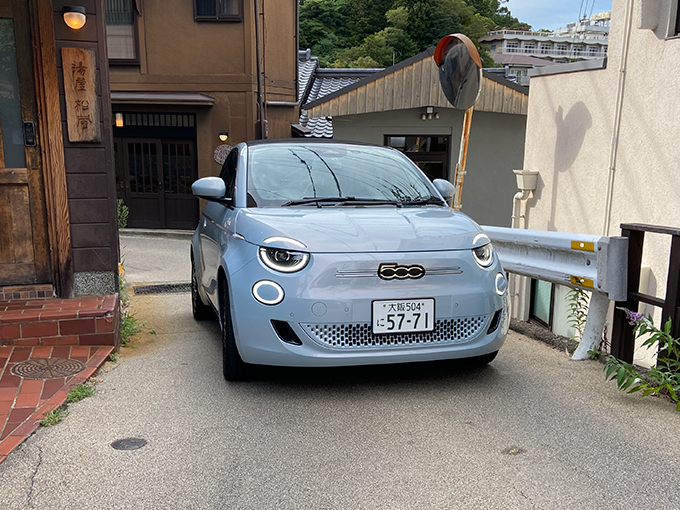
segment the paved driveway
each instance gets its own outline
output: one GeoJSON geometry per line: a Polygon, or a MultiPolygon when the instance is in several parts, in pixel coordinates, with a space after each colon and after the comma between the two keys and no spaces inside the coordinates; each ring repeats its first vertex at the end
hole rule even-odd
{"type": "Polygon", "coordinates": [[[158,333],[134,349],[127,349],[121,361],[102,374],[96,395],[70,407],[71,414],[58,426],[41,429],[0,466],[0,499],[2,508],[74,509],[158,508],[275,509],[440,509],[475,508],[530,509],[679,508],[680,448],[676,437],[680,416],[669,402],[622,394],[603,378],[601,366],[595,362],[572,362],[562,353],[512,332],[504,349],[490,366],[474,370],[448,363],[334,370],[264,370],[251,382],[228,384],[221,377],[220,341],[217,323],[196,323],[191,319],[188,294],[135,297],[137,315],[148,320],[158,333]],[[118,451],[109,446],[115,439],[141,437],[149,443],[137,451],[118,451]]]}

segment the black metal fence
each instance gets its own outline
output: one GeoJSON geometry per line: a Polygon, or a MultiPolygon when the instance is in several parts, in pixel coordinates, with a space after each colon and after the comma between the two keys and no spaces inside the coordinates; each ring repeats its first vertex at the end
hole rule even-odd
{"type": "Polygon", "coordinates": [[[635,340],[632,326],[626,321],[626,313],[618,308],[637,311],[640,302],[662,308],[662,327],[670,316],[672,320],[671,335],[676,338],[680,336],[680,324],[679,313],[680,301],[680,229],[668,227],[639,224],[621,224],[622,236],[629,238],[628,257],[627,300],[623,302],[616,302],[612,331],[611,354],[624,361],[632,363],[634,354],[635,340]],[[645,236],[646,233],[654,233],[672,236],[665,299],[660,298],[639,292],[640,277],[645,236]]]}

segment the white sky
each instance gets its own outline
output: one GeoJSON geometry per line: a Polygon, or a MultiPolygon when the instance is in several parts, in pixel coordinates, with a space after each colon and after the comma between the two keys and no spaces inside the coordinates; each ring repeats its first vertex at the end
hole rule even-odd
{"type": "Polygon", "coordinates": [[[545,29],[553,30],[564,26],[568,23],[578,21],[580,9],[582,15],[584,10],[587,16],[601,12],[611,10],[612,0],[509,0],[505,5],[511,12],[513,16],[526,23],[530,24],[534,30],[545,29]]]}

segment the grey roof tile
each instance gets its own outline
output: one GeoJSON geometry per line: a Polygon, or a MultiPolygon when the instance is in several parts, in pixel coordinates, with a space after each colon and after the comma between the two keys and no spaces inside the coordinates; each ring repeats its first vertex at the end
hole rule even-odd
{"type": "MultiPolygon", "coordinates": [[[[303,104],[316,100],[361,80],[364,76],[368,76],[381,69],[368,69],[364,70],[354,69],[316,69],[314,73],[313,80],[308,96],[304,100],[303,104]]],[[[306,110],[302,110],[300,117],[300,124],[313,131],[307,137],[316,137],[333,138],[333,132],[332,119],[329,117],[309,118],[306,110]]]]}
{"type": "Polygon", "coordinates": [[[318,66],[318,58],[313,58],[309,60],[298,60],[298,96],[300,100],[304,100],[304,95],[307,90],[310,83],[318,66]]]}

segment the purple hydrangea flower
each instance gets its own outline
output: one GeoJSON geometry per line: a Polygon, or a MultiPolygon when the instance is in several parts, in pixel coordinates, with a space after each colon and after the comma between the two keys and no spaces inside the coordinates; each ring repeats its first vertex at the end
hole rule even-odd
{"type": "Polygon", "coordinates": [[[636,325],[638,321],[644,318],[644,315],[640,313],[628,310],[627,313],[626,318],[628,321],[630,325],[636,325]]]}

